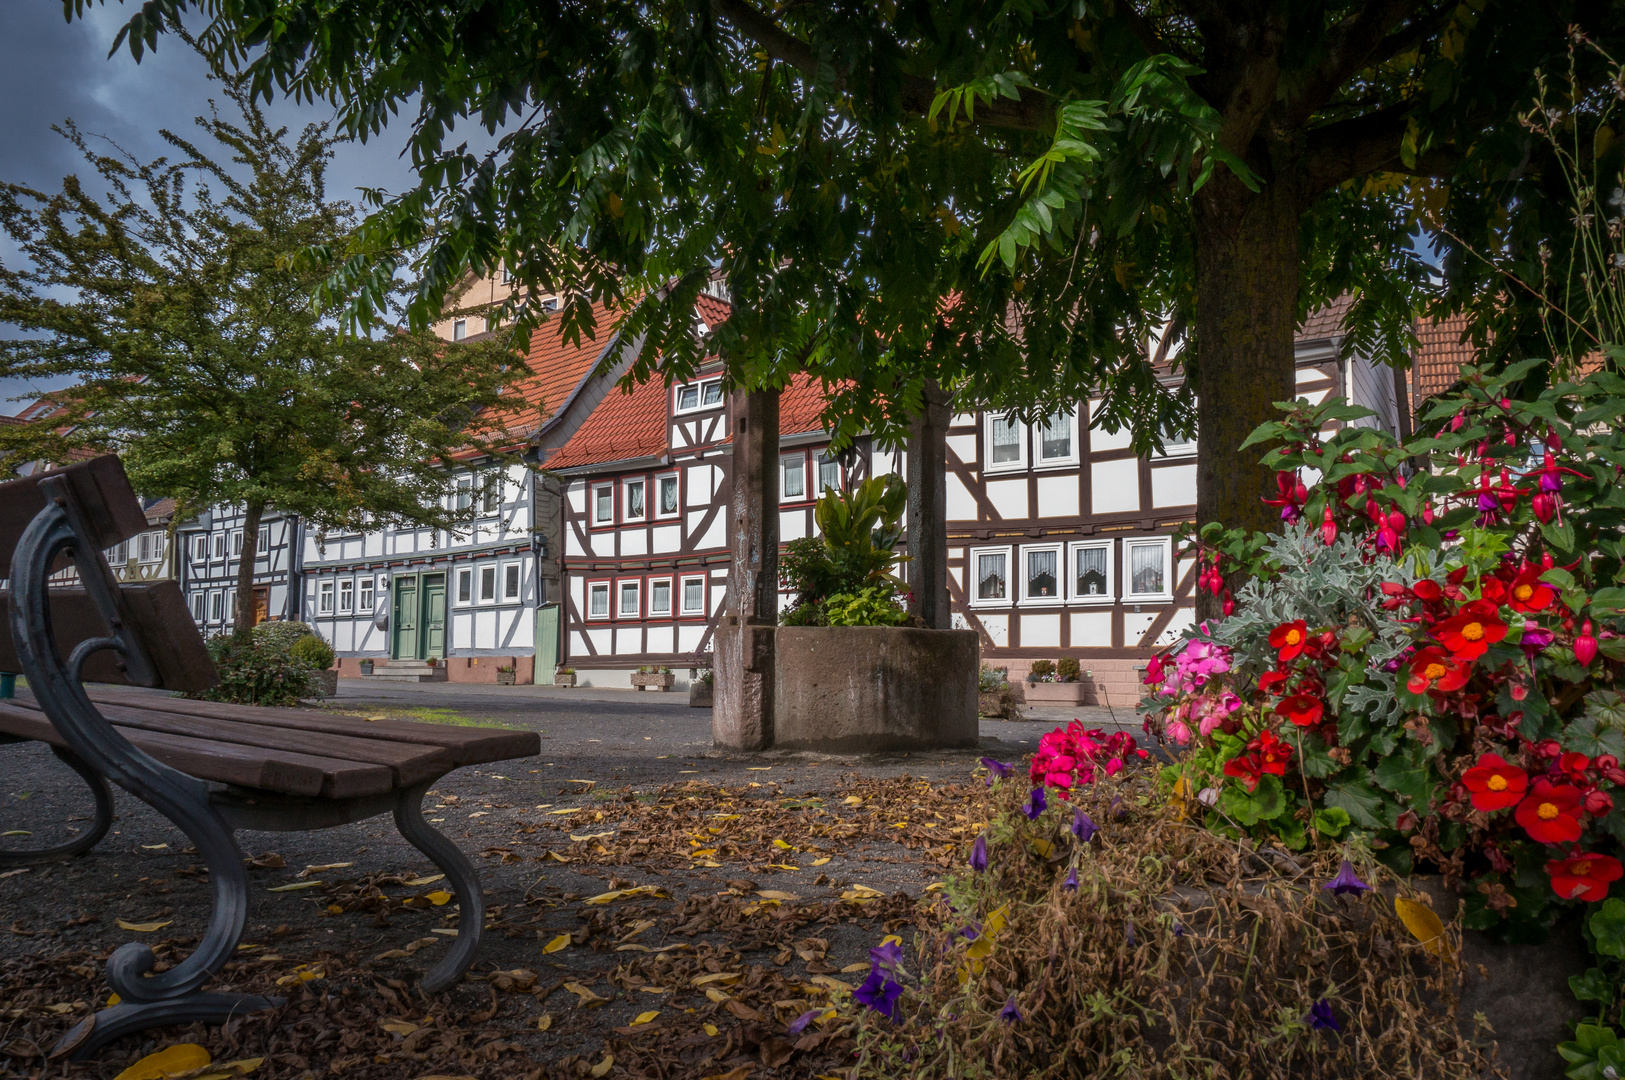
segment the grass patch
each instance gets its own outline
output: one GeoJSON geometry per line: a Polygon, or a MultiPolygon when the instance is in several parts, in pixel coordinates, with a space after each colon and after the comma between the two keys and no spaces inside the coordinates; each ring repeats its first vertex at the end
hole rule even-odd
{"type": "Polygon", "coordinates": [[[487,727],[520,730],[519,726],[492,719],[470,717],[455,709],[443,708],[418,707],[405,709],[391,708],[373,708],[364,710],[341,708],[329,710],[342,715],[355,716],[374,721],[383,720],[398,720],[461,727],[487,727]]]}

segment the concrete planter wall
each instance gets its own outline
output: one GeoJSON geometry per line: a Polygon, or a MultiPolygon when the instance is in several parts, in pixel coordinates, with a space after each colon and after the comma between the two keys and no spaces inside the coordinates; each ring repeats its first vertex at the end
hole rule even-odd
{"type": "Polygon", "coordinates": [[[772,747],[846,753],[977,746],[979,638],[970,630],[934,631],[903,627],[779,627],[774,634],[772,747]]]}
{"type": "Polygon", "coordinates": [[[640,692],[652,686],[662,692],[669,690],[675,683],[675,672],[640,672],[630,675],[630,684],[640,692]]]}
{"type": "Polygon", "coordinates": [[[709,708],[713,706],[713,682],[696,679],[690,682],[688,703],[690,707],[698,707],[709,708]]]}

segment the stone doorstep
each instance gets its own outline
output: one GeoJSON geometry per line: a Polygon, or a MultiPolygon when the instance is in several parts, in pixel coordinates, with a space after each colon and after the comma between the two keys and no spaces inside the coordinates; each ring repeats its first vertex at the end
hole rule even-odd
{"type": "Polygon", "coordinates": [[[360,676],[364,679],[391,682],[445,682],[449,677],[444,663],[432,667],[420,661],[391,661],[384,664],[375,664],[373,674],[360,676]]]}

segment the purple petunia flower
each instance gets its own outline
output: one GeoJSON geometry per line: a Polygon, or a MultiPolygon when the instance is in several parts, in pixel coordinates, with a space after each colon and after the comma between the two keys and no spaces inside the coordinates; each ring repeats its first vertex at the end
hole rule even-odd
{"type": "Polygon", "coordinates": [[[981,936],[982,928],[980,923],[973,921],[960,930],[956,932],[955,936],[962,937],[969,941],[973,941],[981,936]]]}
{"type": "Polygon", "coordinates": [[[983,756],[980,760],[981,764],[989,770],[986,780],[987,785],[991,786],[994,780],[1008,777],[1013,772],[1013,765],[1000,762],[990,757],[983,756]]]}
{"type": "Polygon", "coordinates": [[[1175,923],[1173,929],[1174,937],[1183,937],[1186,931],[1182,924],[1175,923]]]}
{"type": "Polygon", "coordinates": [[[988,865],[988,856],[985,835],[979,835],[973,845],[970,857],[970,865],[973,870],[978,873],[984,872],[988,865]]]}
{"type": "Polygon", "coordinates": [[[902,986],[888,976],[876,964],[862,985],[853,991],[853,997],[865,1005],[895,1021],[896,1003],[902,992],[902,986]]]}
{"type": "Polygon", "coordinates": [[[1114,796],[1111,803],[1111,812],[1114,817],[1119,817],[1123,816],[1124,812],[1122,808],[1122,796],[1114,796]]]}
{"type": "Polygon", "coordinates": [[[1321,999],[1313,1004],[1306,1019],[1312,1030],[1329,1030],[1335,1032],[1341,1032],[1341,1025],[1327,1000],[1321,999]]]}
{"type": "Polygon", "coordinates": [[[1063,889],[1070,892],[1075,892],[1078,887],[1078,876],[1076,867],[1072,867],[1063,883],[1063,889]]]}
{"type": "Polygon", "coordinates": [[[1326,890],[1330,890],[1335,895],[1357,895],[1364,891],[1370,891],[1371,887],[1357,877],[1350,861],[1343,860],[1338,873],[1331,881],[1321,887],[1326,890]]]}
{"type": "Polygon", "coordinates": [[[1023,1020],[1022,1014],[1017,1007],[1015,995],[1011,995],[999,1015],[1001,1019],[1012,1024],[1023,1020]]]}
{"type": "Polygon", "coordinates": [[[1134,928],[1133,919],[1128,919],[1126,925],[1126,940],[1128,945],[1132,947],[1137,944],[1134,928]]]}
{"type": "Polygon", "coordinates": [[[1071,827],[1072,834],[1082,843],[1089,843],[1099,829],[1089,816],[1080,806],[1075,812],[1074,822],[1071,827]]]}
{"type": "Polygon", "coordinates": [[[1031,820],[1035,820],[1046,810],[1047,802],[1043,787],[1037,787],[1032,789],[1029,799],[1022,807],[1024,813],[1031,820]]]}
{"type": "Polygon", "coordinates": [[[903,954],[901,945],[895,942],[889,942],[878,947],[872,948],[869,955],[873,964],[879,969],[891,972],[895,972],[902,964],[903,954]]]}
{"type": "Polygon", "coordinates": [[[787,1034],[792,1037],[798,1036],[825,1010],[821,1008],[807,1010],[788,1025],[787,1034]]]}

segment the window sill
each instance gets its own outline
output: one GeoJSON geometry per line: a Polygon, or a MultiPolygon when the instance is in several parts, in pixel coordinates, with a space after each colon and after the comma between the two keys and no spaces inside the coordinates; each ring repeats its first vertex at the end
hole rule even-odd
{"type": "Polygon", "coordinates": [[[1153,595],[1124,596],[1121,602],[1125,605],[1164,605],[1173,603],[1175,598],[1170,594],[1157,594],[1153,595]]]}
{"type": "Polygon", "coordinates": [[[1106,607],[1113,606],[1118,602],[1116,597],[1108,595],[1084,595],[1071,597],[1068,603],[1093,607],[1106,607]]]}
{"type": "Polygon", "coordinates": [[[1028,467],[1025,462],[986,464],[981,467],[982,473],[1001,473],[1026,471],[1028,467]]]}
{"type": "Polygon", "coordinates": [[[1019,601],[1017,607],[1060,607],[1065,605],[1066,601],[1061,597],[1041,597],[1039,598],[1026,598],[1019,601]]]}
{"type": "Polygon", "coordinates": [[[1038,472],[1051,471],[1063,469],[1076,469],[1079,465],[1079,461],[1075,458],[1062,460],[1046,460],[1033,466],[1032,471],[1038,472]]]}

